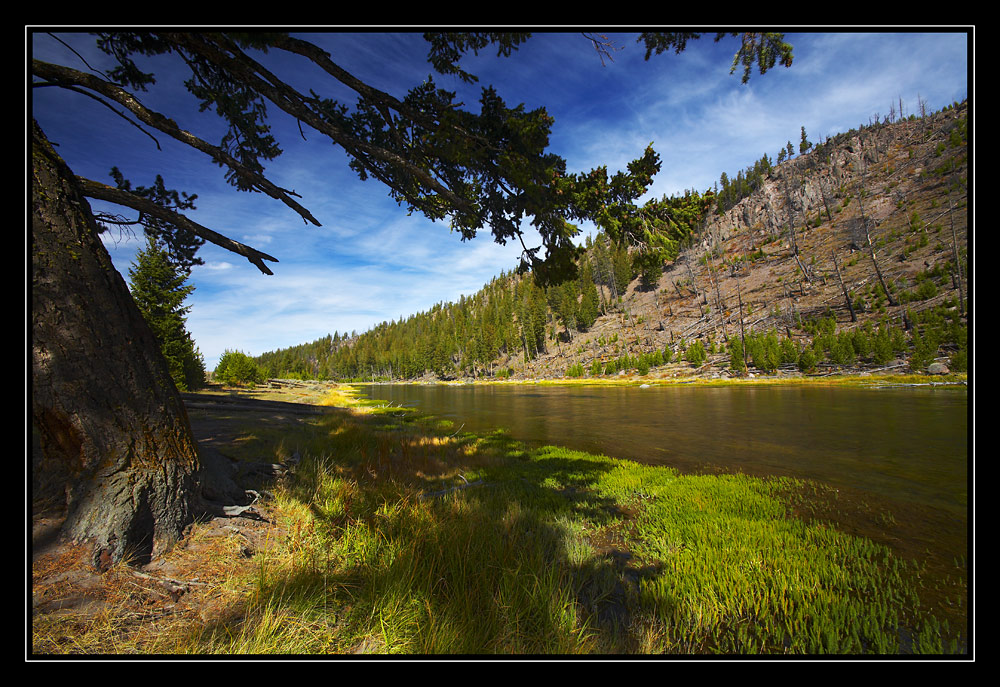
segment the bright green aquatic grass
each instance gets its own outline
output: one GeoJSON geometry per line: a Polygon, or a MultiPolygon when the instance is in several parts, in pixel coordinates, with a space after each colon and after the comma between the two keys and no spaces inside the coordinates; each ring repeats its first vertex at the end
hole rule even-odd
{"type": "Polygon", "coordinates": [[[642,504],[634,530],[641,534],[633,540],[633,552],[659,572],[641,583],[640,606],[653,609],[669,638],[669,645],[677,649],[729,653],[893,653],[914,651],[943,652],[940,633],[925,631],[934,627],[933,619],[917,620],[914,612],[919,604],[907,565],[893,558],[887,549],[867,539],[851,536],[822,523],[808,523],[787,515],[791,496],[803,483],[789,479],[760,479],[741,475],[683,476],[659,469],[630,466],[624,463],[597,488],[614,494],[616,499],[642,504]],[[923,636],[912,642],[902,629],[907,623],[921,625],[923,636]]]}
{"type": "MultiPolygon", "coordinates": [[[[912,584],[913,570],[880,545],[863,538],[851,536],[823,523],[809,523],[790,516],[791,497],[804,483],[786,478],[763,479],[740,475],[701,476],[680,475],[668,468],[641,465],[547,446],[532,453],[531,460],[512,468],[526,493],[536,490],[534,501],[561,517],[583,519],[577,530],[615,528],[629,532],[625,545],[647,574],[641,578],[632,611],[637,615],[650,614],[663,633],[664,650],[731,653],[884,654],[919,652],[942,653],[956,648],[942,640],[944,634],[933,619],[919,615],[919,600],[912,584]]],[[[582,567],[588,554],[566,555],[566,565],[582,567]]]]}

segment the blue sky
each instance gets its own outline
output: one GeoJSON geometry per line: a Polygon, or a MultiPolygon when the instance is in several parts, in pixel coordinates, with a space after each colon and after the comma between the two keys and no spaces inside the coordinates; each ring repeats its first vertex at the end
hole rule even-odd
{"type": "MultiPolygon", "coordinates": [[[[135,185],[149,185],[161,173],[167,186],[199,195],[192,220],[277,257],[272,276],[263,275],[244,258],[206,243],[199,253],[206,264],[193,269],[188,327],[211,370],[227,347],[257,354],[314,340],[329,333],[359,331],[475,292],[492,278],[517,266],[520,245],[497,246],[487,230],[465,243],[444,224],[406,213],[377,181],[361,182],[348,167],[344,152],[310,129],[303,139],[294,121],[272,105],[268,111],[284,154],[266,165],[267,176],[281,187],[294,189],[323,227],[308,226],[284,204],[262,195],[237,192],[204,155],[159,135],[160,151],[150,138],[88,98],[49,87],[29,93],[31,112],[77,174],[110,184],[109,169],[116,164],[135,185]]],[[[971,36],[962,31],[786,33],[795,55],[792,68],[776,67],[763,76],[754,71],[747,85],[728,71],[737,46],[734,38],[714,44],[711,33],[679,55],[666,54],[646,60],[634,33],[605,32],[620,48],[605,65],[579,31],[538,32],[507,59],[489,51],[463,59],[463,67],[481,78],[471,88],[452,78],[434,75],[437,85],[457,91],[468,107],[476,108],[480,86],[493,85],[508,106],[545,107],[555,120],[549,150],[565,158],[569,171],[580,172],[605,164],[613,174],[653,144],[663,162],[649,195],[654,197],[710,188],[724,171],[731,176],[767,153],[771,158],[790,140],[797,151],[802,126],[813,143],[904,107],[903,115],[918,114],[921,100],[931,112],[969,95],[971,36]]],[[[330,52],[333,60],[359,78],[400,98],[432,72],[422,34],[369,31],[299,34],[330,52]]],[[[149,64],[159,83],[139,100],[209,142],[217,143],[224,131],[219,117],[201,112],[184,88],[175,62],[157,59],[149,64]]],[[[350,98],[349,92],[301,60],[271,54],[262,61],[300,90],[311,88],[332,98],[350,98]]],[[[87,70],[81,59],[40,29],[26,36],[33,57],[87,70]]],[[[143,240],[114,232],[105,235],[105,243],[119,271],[125,276],[143,240]]],[[[81,33],[57,32],[97,69],[111,67],[108,58],[94,48],[94,38],[81,33]]],[[[94,202],[94,208],[130,213],[94,202]]]]}

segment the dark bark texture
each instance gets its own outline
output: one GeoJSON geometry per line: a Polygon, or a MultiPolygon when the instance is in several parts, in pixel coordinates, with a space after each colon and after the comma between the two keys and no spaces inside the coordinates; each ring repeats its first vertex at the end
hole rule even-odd
{"type": "Polygon", "coordinates": [[[41,453],[32,457],[33,502],[56,500],[66,506],[66,519],[62,534],[75,541],[88,541],[94,545],[94,562],[101,570],[123,560],[141,564],[171,547],[193,518],[193,505],[197,492],[198,451],[184,407],[153,336],[99,238],[98,227],[70,169],[56,153],[38,125],[34,123],[32,147],[32,420],[41,442],[41,453]]]}

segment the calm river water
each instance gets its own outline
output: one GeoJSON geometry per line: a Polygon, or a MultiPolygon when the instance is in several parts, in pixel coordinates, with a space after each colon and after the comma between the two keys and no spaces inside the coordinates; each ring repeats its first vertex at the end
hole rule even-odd
{"type": "Polygon", "coordinates": [[[908,523],[926,534],[931,548],[943,547],[950,554],[966,554],[969,466],[967,389],[918,387],[876,389],[831,387],[587,387],[475,385],[367,385],[360,387],[366,395],[417,409],[453,421],[456,429],[481,433],[504,427],[516,439],[532,444],[552,444],[653,464],[669,465],[683,471],[737,471],[757,475],[778,475],[812,479],[882,504],[896,516],[923,521],[908,523]]]}

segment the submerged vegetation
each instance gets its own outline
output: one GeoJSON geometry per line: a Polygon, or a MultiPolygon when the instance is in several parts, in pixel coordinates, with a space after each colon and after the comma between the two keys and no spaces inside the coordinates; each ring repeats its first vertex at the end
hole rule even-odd
{"type": "MultiPolygon", "coordinates": [[[[263,654],[277,653],[536,654],[720,653],[735,654],[940,654],[966,651],[964,629],[940,620],[918,594],[921,564],[897,558],[885,546],[841,530],[830,520],[809,515],[819,487],[799,480],[738,475],[698,475],[550,446],[529,449],[499,430],[484,437],[457,431],[447,422],[396,407],[357,400],[350,388],[339,386],[324,401],[350,410],[313,418],[294,429],[249,425],[238,450],[253,457],[267,454],[296,468],[273,488],[266,506],[274,528],[266,547],[212,591],[232,599],[226,617],[178,624],[149,641],[142,651],[178,653],[263,654]]],[[[35,645],[47,640],[45,622],[35,622],[35,645]]],[[[86,632],[75,644],[86,648],[86,632]]]]}

